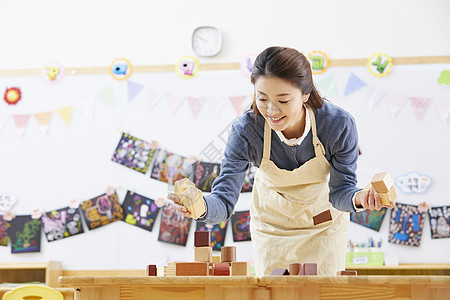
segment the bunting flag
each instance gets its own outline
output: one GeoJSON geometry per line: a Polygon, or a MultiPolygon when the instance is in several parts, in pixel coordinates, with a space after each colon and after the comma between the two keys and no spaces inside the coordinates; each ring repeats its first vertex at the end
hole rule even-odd
{"type": "Polygon", "coordinates": [[[354,92],[355,92],[366,86],[366,83],[356,76],[354,73],[350,72],[349,78],[347,82],[344,94],[344,96],[347,96],[354,92]]]}
{"type": "Polygon", "coordinates": [[[222,110],[227,99],[225,98],[227,97],[208,97],[205,102],[205,105],[208,111],[214,116],[218,116],[222,110]]]}
{"type": "Polygon", "coordinates": [[[233,97],[229,97],[229,101],[230,101],[237,115],[239,116],[242,114],[243,110],[243,105],[247,97],[248,96],[231,96],[233,97]]]}
{"type": "Polygon", "coordinates": [[[106,103],[112,107],[116,106],[115,105],[114,96],[114,88],[111,86],[110,86],[96,95],[96,97],[106,103]]]}
{"type": "Polygon", "coordinates": [[[191,97],[190,96],[186,97],[187,100],[194,118],[197,117],[198,114],[205,100],[205,98],[203,97],[191,97]]]}
{"type": "Polygon", "coordinates": [[[44,134],[47,134],[49,128],[49,124],[52,116],[52,112],[50,111],[48,112],[38,113],[34,114],[35,119],[36,119],[39,124],[40,128],[44,134]]]}
{"type": "Polygon", "coordinates": [[[166,96],[168,103],[171,115],[173,115],[179,107],[184,99],[184,96],[176,95],[171,94],[167,93],[166,96]]]}
{"type": "Polygon", "coordinates": [[[93,120],[94,112],[94,98],[92,97],[88,97],[88,98],[78,105],[78,107],[81,111],[83,116],[90,120],[91,121],[93,120]]]}
{"type": "Polygon", "coordinates": [[[2,129],[8,119],[9,115],[1,114],[0,112],[0,133],[2,129]]]}
{"type": "Polygon", "coordinates": [[[414,110],[416,117],[417,120],[423,119],[422,118],[432,99],[428,98],[410,97],[410,100],[414,110]]]}
{"type": "Polygon", "coordinates": [[[326,94],[328,97],[332,98],[336,98],[337,96],[336,84],[335,83],[334,74],[332,74],[330,75],[316,83],[316,87],[322,92],[326,94]]]}
{"type": "MultiPolygon", "coordinates": [[[[450,99],[434,99],[435,107],[443,122],[446,123],[450,114],[450,99]]],[[[1,123],[0,125],[0,131],[1,129],[1,123]]]]}
{"type": "Polygon", "coordinates": [[[369,110],[372,110],[380,101],[386,94],[386,92],[381,89],[372,87],[368,87],[369,106],[369,110]]]}
{"type": "Polygon", "coordinates": [[[399,94],[393,93],[388,93],[387,96],[388,101],[389,105],[390,111],[394,116],[396,116],[405,103],[408,98],[407,96],[399,94]]]}
{"type": "Polygon", "coordinates": [[[128,101],[131,102],[144,88],[144,86],[134,82],[128,80],[127,83],[128,97],[128,101]]]}
{"type": "Polygon", "coordinates": [[[151,89],[147,89],[147,93],[148,105],[149,109],[151,110],[160,102],[164,95],[164,93],[160,91],[151,89]]]}
{"type": "Polygon", "coordinates": [[[12,117],[14,121],[16,127],[19,132],[20,137],[22,137],[23,134],[30,118],[30,114],[18,114],[16,115],[12,115],[12,117]]]}
{"type": "Polygon", "coordinates": [[[59,115],[69,128],[70,126],[72,115],[73,106],[69,106],[56,110],[59,115]]]}

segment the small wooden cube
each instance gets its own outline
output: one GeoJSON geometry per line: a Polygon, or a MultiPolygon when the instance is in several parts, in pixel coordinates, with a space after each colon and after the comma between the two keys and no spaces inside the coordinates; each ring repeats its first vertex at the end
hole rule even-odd
{"type": "Polygon", "coordinates": [[[230,262],[236,261],[236,247],[234,246],[223,246],[221,249],[221,262],[230,262]]]}
{"type": "Polygon", "coordinates": [[[227,263],[215,263],[217,264],[213,264],[214,272],[214,276],[230,276],[230,265],[227,263]]]}
{"type": "Polygon", "coordinates": [[[231,276],[250,276],[250,264],[247,262],[231,262],[231,276]]]}
{"type": "Polygon", "coordinates": [[[339,271],[338,270],[337,275],[357,275],[357,271],[355,270],[344,270],[343,271],[339,271]]]}
{"type": "Polygon", "coordinates": [[[300,275],[317,275],[317,264],[315,263],[304,263],[301,268],[299,274],[300,275]]]}
{"type": "Polygon", "coordinates": [[[277,269],[279,268],[275,269],[271,272],[270,276],[271,275],[288,275],[290,274],[288,270],[286,269],[277,269]]]}
{"type": "Polygon", "coordinates": [[[389,206],[390,204],[391,203],[395,201],[397,197],[396,191],[394,186],[392,186],[388,193],[382,193],[381,196],[381,203],[384,205],[389,206]]]}
{"type": "Polygon", "coordinates": [[[179,262],[175,264],[176,268],[176,276],[207,276],[209,273],[209,263],[205,262],[179,262]]]}
{"type": "Polygon", "coordinates": [[[211,235],[209,231],[195,231],[194,234],[194,246],[197,247],[210,247],[211,245],[211,235]]]}
{"type": "Polygon", "coordinates": [[[301,263],[293,263],[289,264],[289,271],[290,275],[298,275],[301,269],[302,265],[301,263]]]}
{"type": "Polygon", "coordinates": [[[147,276],[157,276],[157,266],[155,265],[148,265],[146,269],[146,272],[147,276]]]}
{"type": "Polygon", "coordinates": [[[196,188],[193,182],[186,178],[184,178],[175,182],[174,187],[174,194],[179,198],[181,203],[190,213],[193,219],[197,219],[206,212],[206,205],[200,190],[196,188]]]}
{"type": "Polygon", "coordinates": [[[212,247],[195,247],[194,252],[195,250],[195,262],[212,262],[212,247]]]}
{"type": "Polygon", "coordinates": [[[379,173],[375,174],[371,182],[371,184],[374,188],[376,192],[381,193],[388,193],[391,188],[394,184],[393,180],[387,172],[382,172],[384,173],[379,173]]]}
{"type": "Polygon", "coordinates": [[[212,262],[215,263],[220,263],[221,261],[221,256],[212,256],[212,262]]]}

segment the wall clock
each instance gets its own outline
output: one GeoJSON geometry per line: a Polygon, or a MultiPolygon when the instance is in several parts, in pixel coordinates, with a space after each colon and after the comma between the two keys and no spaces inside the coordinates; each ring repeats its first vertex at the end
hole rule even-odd
{"type": "Polygon", "coordinates": [[[197,28],[193,31],[192,38],[192,48],[195,54],[199,56],[205,56],[203,57],[213,56],[217,55],[221,50],[222,46],[222,34],[220,30],[215,27],[209,26],[202,26],[197,28]]]}

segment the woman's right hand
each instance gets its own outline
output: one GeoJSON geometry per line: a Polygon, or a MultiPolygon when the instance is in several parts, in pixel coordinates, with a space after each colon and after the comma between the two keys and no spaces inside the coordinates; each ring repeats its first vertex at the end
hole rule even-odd
{"type": "Polygon", "coordinates": [[[185,206],[182,205],[180,200],[177,195],[173,193],[169,193],[167,197],[167,199],[172,200],[174,203],[173,208],[181,215],[188,218],[192,218],[190,213],[185,206]]]}

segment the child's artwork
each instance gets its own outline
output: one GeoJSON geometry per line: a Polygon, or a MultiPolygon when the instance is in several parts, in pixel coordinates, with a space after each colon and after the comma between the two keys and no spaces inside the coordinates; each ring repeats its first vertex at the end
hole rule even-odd
{"type": "Polygon", "coordinates": [[[224,244],[225,237],[228,221],[225,221],[219,224],[211,225],[201,222],[196,222],[196,231],[209,231],[211,234],[211,247],[215,250],[220,251],[224,244]]]}
{"type": "Polygon", "coordinates": [[[127,193],[122,205],[124,212],[125,217],[124,220],[127,223],[147,230],[152,231],[154,223],[159,211],[159,207],[155,203],[155,201],[151,199],[138,194],[134,192],[127,191],[127,193]]]}
{"type": "Polygon", "coordinates": [[[211,192],[211,187],[213,182],[218,176],[220,172],[220,164],[216,163],[197,162],[195,166],[194,181],[196,187],[205,192],[211,192]]]}
{"type": "Polygon", "coordinates": [[[41,218],[42,223],[44,232],[46,236],[48,242],[59,240],[68,237],[83,233],[84,232],[82,227],[81,220],[81,213],[79,208],[74,208],[67,207],[45,213],[41,218]]]}
{"type": "Polygon", "coordinates": [[[351,221],[376,231],[379,231],[380,228],[383,220],[384,219],[387,208],[383,207],[383,208],[377,211],[377,210],[372,211],[368,210],[366,210],[356,213],[352,212],[350,215],[350,219],[351,221]]]}
{"type": "Polygon", "coordinates": [[[10,227],[8,230],[8,234],[11,240],[11,253],[40,252],[41,236],[41,221],[38,219],[34,219],[29,215],[25,215],[21,216],[16,216],[10,223],[10,227]]]}
{"type": "Polygon", "coordinates": [[[159,180],[165,182],[169,182],[169,178],[174,184],[178,179],[189,178],[192,182],[194,174],[194,166],[196,165],[186,158],[163,150],[159,150],[157,154],[155,160],[151,174],[151,178],[159,180]]]}
{"type": "Polygon", "coordinates": [[[141,173],[145,174],[152,159],[155,151],[151,146],[150,143],[144,141],[125,133],[124,132],[112,157],[112,161],[116,162],[132,169],[141,173]]]}
{"type": "Polygon", "coordinates": [[[233,241],[236,242],[245,241],[249,241],[251,240],[250,229],[250,212],[248,211],[238,211],[240,212],[235,212],[231,217],[232,230],[233,234],[233,241]]]}
{"type": "Polygon", "coordinates": [[[243,185],[241,191],[242,192],[252,192],[253,185],[254,181],[255,174],[258,168],[251,164],[250,165],[245,176],[243,185]]]}
{"type": "Polygon", "coordinates": [[[430,221],[431,237],[433,239],[446,238],[450,238],[450,206],[442,206],[440,207],[431,207],[428,211],[430,221]]]}
{"type": "Polygon", "coordinates": [[[116,192],[110,195],[104,194],[89,200],[83,201],[81,207],[89,230],[91,230],[123,219],[123,210],[120,204],[116,192]]]}
{"type": "Polygon", "coordinates": [[[8,229],[10,226],[9,222],[3,219],[3,216],[0,215],[0,246],[7,246],[9,241],[8,230],[8,229]]]}
{"type": "Polygon", "coordinates": [[[396,203],[394,207],[391,212],[390,226],[389,235],[389,242],[391,243],[405,245],[416,246],[420,246],[421,237],[424,223],[425,212],[419,212],[418,206],[406,204],[396,203]]]}
{"type": "Polygon", "coordinates": [[[163,207],[161,216],[160,231],[158,239],[160,241],[185,246],[186,244],[189,231],[192,220],[191,218],[186,218],[183,216],[178,214],[171,204],[170,204],[163,207]]]}

